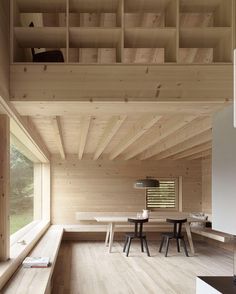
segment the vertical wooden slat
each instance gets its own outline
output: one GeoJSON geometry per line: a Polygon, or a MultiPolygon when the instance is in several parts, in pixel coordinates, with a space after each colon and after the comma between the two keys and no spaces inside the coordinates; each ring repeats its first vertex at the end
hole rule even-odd
{"type": "Polygon", "coordinates": [[[9,117],[6,115],[0,115],[0,261],[6,261],[9,257],[9,201],[10,179],[10,128],[9,117]]]}

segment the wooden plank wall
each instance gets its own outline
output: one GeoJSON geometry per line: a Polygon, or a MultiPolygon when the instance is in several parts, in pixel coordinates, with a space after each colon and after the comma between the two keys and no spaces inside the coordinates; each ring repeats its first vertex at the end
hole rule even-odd
{"type": "Polygon", "coordinates": [[[9,43],[9,22],[10,24],[9,17],[9,0],[1,0],[0,3],[0,94],[4,99],[8,99],[9,97],[9,62],[10,58],[9,54],[10,50],[9,43]]]}
{"type": "Polygon", "coordinates": [[[212,161],[211,157],[207,157],[202,160],[202,210],[203,212],[211,214],[212,212],[212,161]]]}
{"type": "Polygon", "coordinates": [[[135,180],[146,176],[163,177],[174,177],[183,176],[183,211],[201,211],[202,194],[201,179],[201,161],[136,161],[98,161],[86,160],[78,161],[77,156],[68,156],[67,160],[63,161],[59,156],[52,156],[52,222],[55,224],[71,224],[76,223],[75,216],[76,211],[84,212],[89,211],[139,211],[144,208],[145,202],[144,190],[138,190],[133,188],[133,184],[135,180]]]}

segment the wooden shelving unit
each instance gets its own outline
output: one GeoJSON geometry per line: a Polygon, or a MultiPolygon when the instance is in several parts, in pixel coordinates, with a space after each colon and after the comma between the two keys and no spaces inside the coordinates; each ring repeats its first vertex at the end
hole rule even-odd
{"type": "Polygon", "coordinates": [[[185,63],[197,63],[200,58],[206,63],[232,63],[233,41],[233,15],[234,0],[189,0],[180,0],[180,5],[179,9],[180,13],[179,20],[180,18],[179,29],[179,49],[178,62],[183,64],[183,58],[189,61],[185,63]]]}
{"type": "Polygon", "coordinates": [[[233,35],[235,25],[233,8],[236,0],[99,0],[42,0],[38,1],[24,0],[12,0],[12,62],[32,62],[31,48],[38,48],[42,51],[53,49],[58,49],[63,52],[65,63],[102,64],[113,64],[117,63],[132,64],[163,64],[167,63],[192,64],[232,63],[233,35]],[[34,21],[34,27],[29,27],[30,21],[34,21]]]}

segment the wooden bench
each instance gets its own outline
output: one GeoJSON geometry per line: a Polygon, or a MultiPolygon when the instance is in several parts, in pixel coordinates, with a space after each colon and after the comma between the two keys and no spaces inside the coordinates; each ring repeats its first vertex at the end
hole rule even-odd
{"type": "Polygon", "coordinates": [[[51,280],[59,249],[63,235],[64,230],[62,226],[51,226],[41,239],[38,242],[35,247],[29,255],[33,257],[42,256],[46,256],[50,257],[50,266],[47,268],[24,268],[21,265],[19,268],[6,285],[3,289],[1,293],[13,294],[42,294],[51,292],[51,280]]]}
{"type": "Polygon", "coordinates": [[[210,228],[198,228],[192,227],[191,229],[192,233],[200,235],[204,237],[205,237],[216,240],[217,241],[223,242],[225,243],[230,241],[231,237],[231,235],[227,234],[217,231],[213,230],[210,228]]]}

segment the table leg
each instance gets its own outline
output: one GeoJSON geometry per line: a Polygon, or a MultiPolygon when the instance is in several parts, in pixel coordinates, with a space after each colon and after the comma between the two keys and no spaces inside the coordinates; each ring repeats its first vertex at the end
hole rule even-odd
{"type": "Polygon", "coordinates": [[[110,234],[110,228],[111,224],[108,224],[107,226],[107,230],[105,242],[105,246],[107,247],[108,245],[110,234]]]}
{"type": "Polygon", "coordinates": [[[109,245],[108,252],[111,253],[113,244],[114,231],[115,227],[115,223],[111,223],[110,226],[110,232],[109,241],[109,245]]]}
{"type": "Polygon", "coordinates": [[[193,243],[191,231],[190,224],[188,221],[185,226],[188,239],[189,245],[190,245],[190,249],[192,254],[195,255],[195,251],[193,243]]]}

